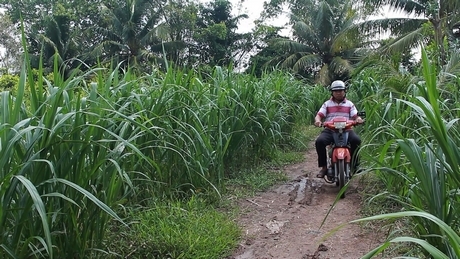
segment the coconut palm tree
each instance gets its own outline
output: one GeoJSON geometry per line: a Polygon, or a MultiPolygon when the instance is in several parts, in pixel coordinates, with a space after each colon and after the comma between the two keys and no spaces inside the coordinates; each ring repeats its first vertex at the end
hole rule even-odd
{"type": "Polygon", "coordinates": [[[185,48],[184,42],[174,42],[163,40],[167,38],[168,26],[162,19],[162,15],[159,9],[164,2],[159,3],[146,0],[128,0],[126,1],[116,1],[115,6],[102,6],[102,12],[104,24],[97,26],[95,35],[102,35],[101,42],[88,54],[91,56],[101,57],[107,60],[115,58],[119,62],[124,61],[126,66],[129,65],[140,67],[148,61],[163,62],[162,54],[170,49],[185,48]]]}
{"type": "Polygon", "coordinates": [[[77,30],[71,30],[71,20],[69,14],[60,14],[58,13],[51,16],[47,16],[43,18],[44,29],[44,33],[39,33],[31,34],[29,39],[30,43],[31,57],[33,61],[32,66],[38,69],[39,65],[39,57],[42,56],[46,73],[53,71],[54,62],[57,62],[57,64],[65,78],[70,74],[72,70],[77,68],[79,64],[75,59],[79,57],[79,42],[81,38],[77,30]]]}
{"type": "Polygon", "coordinates": [[[315,82],[323,85],[327,85],[333,80],[337,79],[348,80],[354,64],[360,61],[360,55],[365,49],[365,35],[359,33],[351,27],[359,20],[358,12],[352,7],[352,1],[323,0],[315,3],[310,8],[291,14],[293,34],[293,39],[279,38],[274,40],[273,44],[284,51],[284,55],[276,57],[269,62],[273,65],[278,64],[282,67],[289,68],[301,75],[313,78],[315,82]]]}
{"type": "Polygon", "coordinates": [[[438,53],[439,60],[436,62],[440,65],[444,65],[447,59],[446,50],[448,40],[455,37],[455,26],[458,26],[460,19],[460,0],[363,0],[367,6],[374,10],[378,10],[384,6],[387,6],[396,12],[405,14],[404,17],[388,18],[384,18],[367,21],[360,24],[366,31],[376,31],[388,30],[397,37],[383,49],[393,51],[398,51],[411,47],[415,47],[422,42],[432,42],[438,53]]]}

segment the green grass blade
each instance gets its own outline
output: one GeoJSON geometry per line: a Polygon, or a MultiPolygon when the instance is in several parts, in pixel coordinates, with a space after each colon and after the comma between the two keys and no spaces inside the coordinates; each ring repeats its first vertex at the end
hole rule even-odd
{"type": "MultiPolygon", "coordinates": [[[[459,257],[460,255],[460,237],[457,232],[444,222],[435,216],[431,214],[425,212],[415,211],[406,211],[404,212],[400,212],[384,214],[368,217],[351,221],[352,223],[375,220],[396,218],[409,217],[419,217],[427,219],[439,226],[439,228],[443,231],[443,235],[448,239],[449,246],[456,256],[459,257]]],[[[443,236],[438,238],[444,238],[443,236]]]]}
{"type": "Polygon", "coordinates": [[[126,223],[109,207],[92,194],[78,185],[65,179],[57,178],[50,181],[55,181],[60,182],[71,187],[79,192],[85,196],[91,201],[104,211],[114,218],[116,219],[123,224],[126,225],[126,223]]]}
{"type": "Polygon", "coordinates": [[[13,251],[3,244],[0,244],[0,246],[12,259],[16,259],[18,258],[13,251]]]}
{"type": "Polygon", "coordinates": [[[13,176],[17,179],[25,186],[28,191],[28,192],[32,199],[36,209],[40,216],[47,246],[45,248],[50,258],[53,258],[53,251],[52,246],[51,235],[47,217],[46,214],[45,206],[35,186],[28,179],[21,175],[16,175],[18,176],[13,176]]]}
{"type": "Polygon", "coordinates": [[[449,259],[449,257],[443,253],[438,249],[426,241],[421,239],[410,237],[396,237],[389,242],[394,243],[399,243],[408,242],[415,243],[419,245],[431,255],[436,259],[449,259]]]}

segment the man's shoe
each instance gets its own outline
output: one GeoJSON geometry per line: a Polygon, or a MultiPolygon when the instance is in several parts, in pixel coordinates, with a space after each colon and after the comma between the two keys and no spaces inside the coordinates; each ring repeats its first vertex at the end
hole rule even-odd
{"type": "Polygon", "coordinates": [[[317,178],[324,178],[324,177],[327,173],[327,169],[321,169],[319,173],[317,174],[317,178]]]}

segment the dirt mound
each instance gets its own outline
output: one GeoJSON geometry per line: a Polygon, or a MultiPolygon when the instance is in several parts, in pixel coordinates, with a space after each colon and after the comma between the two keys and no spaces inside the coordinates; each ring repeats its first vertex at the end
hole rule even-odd
{"type": "Polygon", "coordinates": [[[334,233],[331,231],[341,225],[355,219],[360,218],[359,212],[361,203],[356,176],[351,183],[346,194],[346,198],[340,200],[334,207],[321,228],[320,227],[326,215],[333,204],[339,190],[334,184],[326,184],[323,179],[315,178],[318,170],[316,152],[311,148],[305,155],[305,162],[288,166],[283,169],[291,180],[287,183],[251,198],[240,201],[241,213],[239,222],[244,231],[243,241],[233,255],[227,259],[265,259],[270,258],[285,259],[359,258],[374,248],[383,241],[382,234],[359,226],[355,224],[349,224],[334,233]]]}

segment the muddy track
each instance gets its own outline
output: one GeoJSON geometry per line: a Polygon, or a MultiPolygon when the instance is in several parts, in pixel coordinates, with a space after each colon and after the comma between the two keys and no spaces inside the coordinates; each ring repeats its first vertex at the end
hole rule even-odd
{"type": "Polygon", "coordinates": [[[361,204],[360,188],[358,176],[353,178],[347,191],[346,198],[340,200],[332,210],[321,228],[320,227],[326,215],[333,204],[339,190],[334,184],[327,184],[321,179],[315,177],[318,171],[315,151],[311,149],[305,155],[305,162],[288,166],[282,169],[290,179],[286,184],[277,186],[268,191],[250,198],[239,201],[241,212],[238,221],[244,232],[242,241],[234,253],[229,259],[265,259],[270,258],[285,259],[359,258],[382,242],[383,233],[355,224],[348,224],[336,232],[331,232],[337,227],[352,220],[360,218],[359,212],[361,204]]]}

